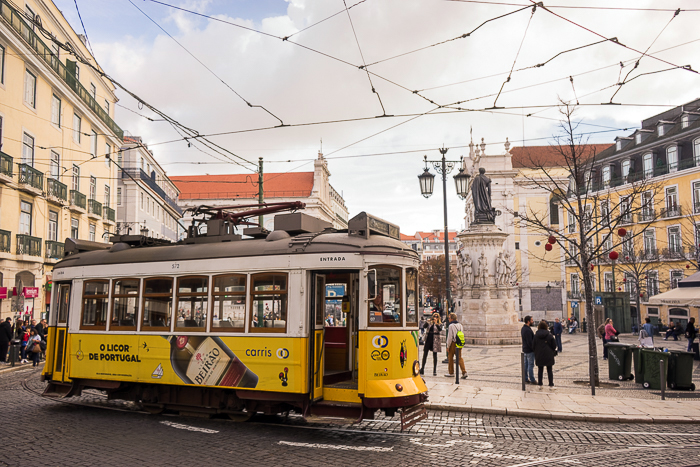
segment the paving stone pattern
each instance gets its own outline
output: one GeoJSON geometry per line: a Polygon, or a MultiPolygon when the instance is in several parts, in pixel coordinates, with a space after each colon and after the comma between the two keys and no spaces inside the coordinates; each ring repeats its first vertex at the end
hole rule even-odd
{"type": "Polygon", "coordinates": [[[40,392],[43,387],[37,370],[25,369],[0,375],[0,404],[3,409],[2,449],[0,453],[0,466],[32,466],[55,465],[88,466],[180,466],[184,465],[251,466],[413,466],[417,465],[472,466],[578,465],[583,466],[687,466],[700,464],[700,425],[607,424],[474,414],[452,411],[430,411],[429,419],[413,428],[409,433],[397,433],[397,419],[380,419],[351,426],[339,426],[329,423],[306,424],[298,417],[256,417],[252,423],[235,423],[228,420],[145,414],[134,411],[138,407],[107,400],[99,391],[90,391],[70,401],[100,406],[72,405],[42,398],[24,387],[40,392]]]}

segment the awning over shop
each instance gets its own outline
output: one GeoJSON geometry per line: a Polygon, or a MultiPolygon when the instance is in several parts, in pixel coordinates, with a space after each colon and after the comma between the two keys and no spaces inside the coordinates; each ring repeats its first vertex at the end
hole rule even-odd
{"type": "Polygon", "coordinates": [[[647,305],[657,305],[680,306],[700,306],[700,287],[695,288],[677,288],[670,290],[670,291],[655,295],[649,298],[647,305]]]}

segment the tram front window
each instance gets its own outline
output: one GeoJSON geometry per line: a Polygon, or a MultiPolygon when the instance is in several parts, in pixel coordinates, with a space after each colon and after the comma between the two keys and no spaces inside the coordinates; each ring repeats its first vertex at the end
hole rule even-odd
{"type": "Polygon", "coordinates": [[[170,330],[172,308],[172,297],[173,279],[167,277],[145,279],[144,283],[143,316],[142,328],[145,330],[170,330]]]}
{"type": "Polygon", "coordinates": [[[368,289],[369,299],[369,324],[374,326],[387,324],[398,325],[402,325],[401,286],[401,271],[399,268],[385,266],[373,268],[376,272],[376,283],[372,282],[373,277],[369,275],[370,281],[368,289]]]}

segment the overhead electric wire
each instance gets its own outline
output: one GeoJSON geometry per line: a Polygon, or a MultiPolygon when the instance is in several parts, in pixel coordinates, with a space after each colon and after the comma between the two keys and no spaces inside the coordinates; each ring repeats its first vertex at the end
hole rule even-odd
{"type": "Polygon", "coordinates": [[[368,0],[361,0],[356,3],[325,18],[304,28],[286,36],[282,39],[288,39],[295,35],[305,31],[332,18],[343,13],[344,12],[368,0]]]}
{"type": "Polygon", "coordinates": [[[77,0],[74,0],[75,5],[76,9],[83,31],[85,35],[86,43],[93,57],[95,57],[95,55],[90,42],[84,23],[78,6],[77,0]]]}
{"type": "Polygon", "coordinates": [[[380,94],[376,90],[369,73],[367,69],[365,60],[355,28],[349,10],[347,6],[346,0],[343,0],[343,4],[345,5],[345,10],[347,14],[348,19],[359,51],[363,66],[360,68],[364,69],[371,88],[372,93],[376,94],[379,102],[382,109],[382,115],[386,115],[386,111],[382,101],[380,94]]]}
{"type": "MultiPolygon", "coordinates": [[[[547,5],[548,8],[573,9],[609,10],[628,11],[637,11],[670,12],[676,11],[676,9],[650,8],[622,7],[607,7],[591,6],[569,5],[547,5]]],[[[482,0],[446,0],[452,2],[482,4],[490,5],[521,6],[525,4],[520,3],[515,3],[501,2],[482,0]]],[[[681,11],[696,12],[700,11],[700,9],[681,9],[681,11]]]]}
{"type": "Polygon", "coordinates": [[[251,103],[246,99],[225,81],[208,66],[191,52],[180,42],[174,37],[157,22],[135,4],[132,0],[128,0],[129,2],[178,45],[216,78],[251,108],[260,108],[279,121],[281,126],[285,124],[280,118],[265,107],[261,105],[256,105],[251,103]]]}

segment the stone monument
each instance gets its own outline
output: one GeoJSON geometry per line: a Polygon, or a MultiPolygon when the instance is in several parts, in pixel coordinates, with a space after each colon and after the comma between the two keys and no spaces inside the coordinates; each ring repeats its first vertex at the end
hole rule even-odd
{"type": "Polygon", "coordinates": [[[508,235],[495,225],[495,218],[498,214],[491,204],[491,181],[486,175],[484,168],[479,168],[478,173],[472,180],[471,190],[474,218],[468,229],[458,234],[457,239],[463,245],[458,258],[459,263],[458,272],[460,276],[456,310],[459,320],[463,325],[466,343],[476,345],[520,344],[520,327],[516,306],[515,267],[511,260],[514,256],[504,250],[504,243],[508,235]]]}

